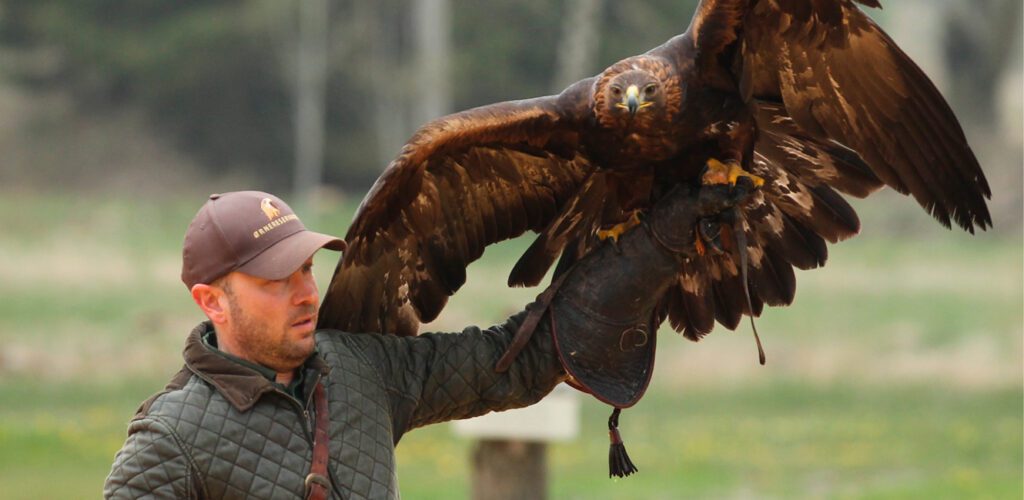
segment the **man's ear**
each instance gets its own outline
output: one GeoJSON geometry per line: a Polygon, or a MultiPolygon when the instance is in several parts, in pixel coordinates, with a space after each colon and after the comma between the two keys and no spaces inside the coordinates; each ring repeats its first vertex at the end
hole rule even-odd
{"type": "Polygon", "coordinates": [[[222,325],[226,323],[229,318],[227,298],[223,289],[214,285],[204,284],[195,284],[190,291],[193,299],[211,321],[215,325],[222,325]]]}

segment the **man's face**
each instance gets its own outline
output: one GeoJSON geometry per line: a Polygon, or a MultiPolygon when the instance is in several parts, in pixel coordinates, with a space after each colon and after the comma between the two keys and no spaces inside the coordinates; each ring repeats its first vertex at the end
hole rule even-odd
{"type": "MultiPolygon", "coordinates": [[[[312,257],[290,276],[281,280],[268,280],[236,272],[230,273],[222,286],[228,303],[226,324],[221,327],[220,338],[230,334],[231,354],[269,367],[280,373],[293,370],[302,364],[314,350],[314,338],[319,300],[318,289],[312,274],[312,257]]],[[[227,347],[226,343],[222,338],[222,347],[227,347]]]]}

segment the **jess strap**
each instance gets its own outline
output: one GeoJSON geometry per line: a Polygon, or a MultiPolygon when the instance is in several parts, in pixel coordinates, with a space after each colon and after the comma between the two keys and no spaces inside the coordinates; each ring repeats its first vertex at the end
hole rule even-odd
{"type": "Polygon", "coordinates": [[[326,500],[331,490],[331,485],[327,470],[329,436],[328,431],[329,419],[328,408],[325,390],[322,384],[319,380],[314,389],[313,394],[315,413],[315,424],[312,467],[305,480],[306,499],[311,500],[326,500]]]}

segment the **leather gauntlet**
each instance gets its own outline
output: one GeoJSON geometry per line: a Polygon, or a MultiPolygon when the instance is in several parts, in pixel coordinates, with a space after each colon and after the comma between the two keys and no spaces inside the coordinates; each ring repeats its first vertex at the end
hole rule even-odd
{"type": "Polygon", "coordinates": [[[653,362],[654,333],[661,318],[655,318],[655,307],[676,278],[684,258],[696,256],[696,225],[701,218],[718,214],[732,207],[746,192],[721,186],[703,187],[697,191],[682,185],[664,198],[648,217],[643,229],[634,229],[623,235],[616,246],[606,244],[579,261],[566,275],[549,307],[557,346],[566,369],[573,381],[602,401],[620,408],[631,406],[639,399],[650,378],[650,366],[653,362]]]}
{"type": "Polygon", "coordinates": [[[694,190],[681,186],[665,197],[651,213],[642,229],[631,230],[619,239],[617,246],[605,244],[581,260],[565,274],[562,281],[551,286],[558,291],[551,300],[547,316],[559,356],[573,386],[616,408],[608,422],[611,445],[609,457],[610,475],[626,476],[637,470],[625,452],[617,427],[620,410],[634,405],[645,391],[653,371],[656,331],[662,319],[655,312],[658,303],[677,277],[684,258],[696,256],[696,226],[702,218],[717,215],[736,205],[747,193],[746,187],[707,186],[694,190]]]}

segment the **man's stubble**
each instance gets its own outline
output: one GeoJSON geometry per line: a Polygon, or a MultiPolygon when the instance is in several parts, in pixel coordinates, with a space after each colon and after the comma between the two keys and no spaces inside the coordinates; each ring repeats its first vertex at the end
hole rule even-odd
{"type": "Polygon", "coordinates": [[[239,348],[245,351],[236,355],[275,370],[280,373],[288,372],[302,365],[313,352],[313,346],[307,347],[291,341],[287,334],[292,321],[304,314],[315,314],[315,306],[306,306],[289,318],[287,323],[279,326],[280,330],[274,333],[272,327],[255,319],[240,306],[231,290],[227,288],[226,293],[231,317],[236,326],[235,332],[239,348]]]}

